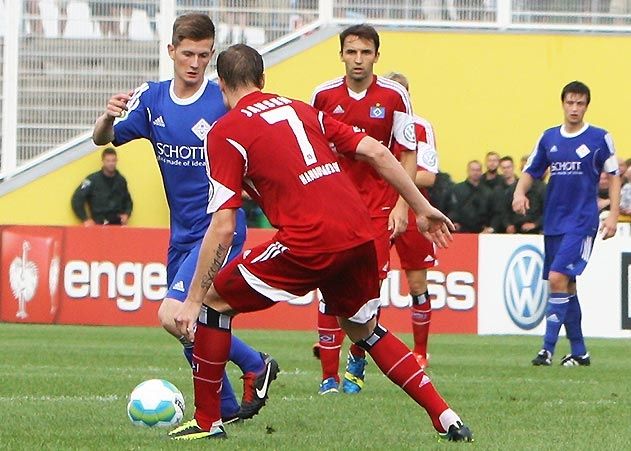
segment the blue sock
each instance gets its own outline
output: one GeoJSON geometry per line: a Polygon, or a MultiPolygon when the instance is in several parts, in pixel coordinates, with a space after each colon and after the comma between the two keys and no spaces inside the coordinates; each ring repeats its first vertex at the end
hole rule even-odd
{"type": "Polygon", "coordinates": [[[190,367],[192,367],[193,347],[193,345],[189,343],[183,346],[183,351],[184,355],[188,362],[190,367]]]}
{"type": "Polygon", "coordinates": [[[221,414],[223,419],[233,417],[239,412],[240,406],[237,400],[233,389],[229,380],[226,372],[224,371],[222,386],[221,397],[221,414]]]}
{"type": "Polygon", "coordinates": [[[572,295],[569,299],[569,304],[565,321],[565,326],[567,337],[570,342],[571,350],[571,355],[581,356],[585,355],[587,352],[583,336],[581,322],[582,318],[582,314],[579,301],[577,295],[572,295]]]}
{"type": "Polygon", "coordinates": [[[561,326],[564,324],[569,304],[570,293],[551,293],[548,302],[546,310],[546,328],[544,338],[544,343],[543,348],[553,354],[554,352],[561,326]]]}
{"type": "Polygon", "coordinates": [[[232,337],[229,360],[236,364],[241,370],[244,373],[250,372],[259,373],[264,370],[264,361],[260,353],[252,348],[234,335],[232,337]]]}

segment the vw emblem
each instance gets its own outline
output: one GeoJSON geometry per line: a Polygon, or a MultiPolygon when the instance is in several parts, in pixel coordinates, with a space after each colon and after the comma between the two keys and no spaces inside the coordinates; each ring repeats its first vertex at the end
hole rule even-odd
{"type": "Polygon", "coordinates": [[[532,245],[525,245],[518,248],[509,259],[504,276],[504,302],[509,315],[514,323],[521,328],[527,330],[535,328],[544,318],[547,300],[547,283],[542,278],[544,258],[540,250],[532,245]]]}

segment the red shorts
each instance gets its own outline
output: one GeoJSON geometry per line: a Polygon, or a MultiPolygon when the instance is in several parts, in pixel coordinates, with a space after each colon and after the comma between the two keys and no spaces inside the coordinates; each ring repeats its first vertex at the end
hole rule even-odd
{"type": "Polygon", "coordinates": [[[407,230],[402,234],[396,238],[394,243],[400,260],[402,270],[419,270],[434,267],[438,263],[436,257],[434,244],[418,231],[414,214],[410,211],[407,230]]]}
{"type": "Polygon", "coordinates": [[[379,296],[380,292],[375,249],[373,241],[368,242],[350,249],[333,253],[313,254],[296,254],[279,243],[270,241],[245,252],[233,260],[218,273],[214,281],[214,287],[220,296],[224,300],[237,312],[251,312],[269,308],[277,302],[288,301],[304,295],[313,290],[319,288],[326,302],[325,313],[351,319],[360,323],[365,323],[375,315],[379,305],[379,296]]]}
{"type": "Polygon", "coordinates": [[[377,260],[378,276],[378,280],[386,280],[390,266],[390,251],[391,245],[390,236],[392,232],[388,230],[388,217],[372,217],[373,232],[375,237],[375,244],[377,260]]]}

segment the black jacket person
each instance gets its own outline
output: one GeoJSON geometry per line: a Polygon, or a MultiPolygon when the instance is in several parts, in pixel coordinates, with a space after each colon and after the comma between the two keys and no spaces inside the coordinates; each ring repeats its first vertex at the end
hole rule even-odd
{"type": "Polygon", "coordinates": [[[101,170],[87,176],[73,194],[71,203],[74,212],[85,225],[102,224],[126,224],[133,207],[132,201],[125,178],[116,170],[117,157],[116,152],[113,148],[106,148],[102,154],[103,166],[101,170]],[[89,213],[85,210],[86,203],[89,208],[89,213]]]}

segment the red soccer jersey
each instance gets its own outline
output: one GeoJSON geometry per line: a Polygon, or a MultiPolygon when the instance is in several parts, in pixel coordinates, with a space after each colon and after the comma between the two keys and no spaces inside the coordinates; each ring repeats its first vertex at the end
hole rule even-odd
{"type": "MultiPolygon", "coordinates": [[[[421,171],[428,171],[435,174],[438,173],[438,157],[436,149],[435,136],[431,123],[424,118],[414,115],[414,120],[417,142],[417,169],[421,171]]],[[[430,198],[428,189],[426,188],[419,189],[423,195],[428,199],[430,198]]]]}
{"type": "MultiPolygon", "coordinates": [[[[347,124],[358,127],[391,149],[396,156],[403,150],[416,150],[416,141],[412,119],[412,109],[408,93],[400,84],[382,77],[373,76],[373,82],[366,91],[359,93],[348,90],[344,76],[325,83],[316,88],[312,100],[312,106],[347,124]]],[[[365,162],[343,158],[340,160],[343,168],[351,177],[372,217],[383,217],[389,215],[398,198],[396,190],[380,177],[376,171],[365,162]]]]}
{"type": "Polygon", "coordinates": [[[242,98],[235,107],[212,127],[207,138],[207,147],[211,190],[208,209],[209,214],[221,209],[241,207],[241,193],[242,187],[258,202],[272,225],[279,230],[275,239],[293,251],[313,254],[334,252],[352,248],[373,239],[370,217],[350,179],[341,170],[338,160],[328,143],[333,143],[339,152],[352,159],[358,144],[366,135],[351,127],[338,121],[302,102],[273,94],[254,92],[242,98]]]}

